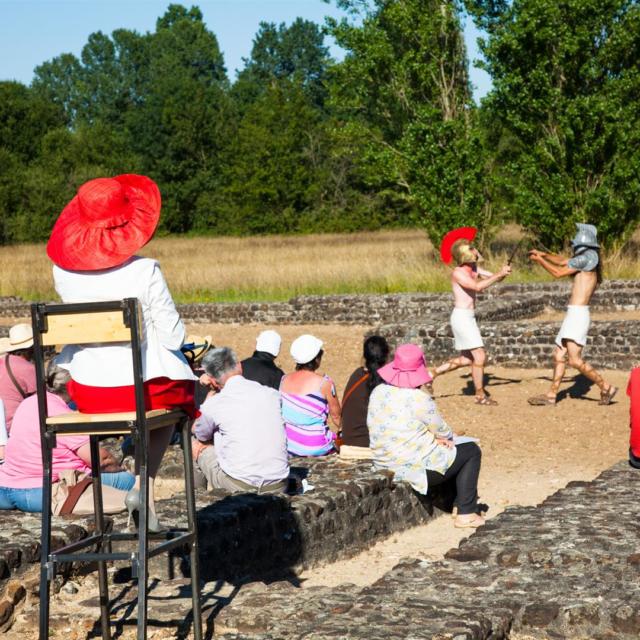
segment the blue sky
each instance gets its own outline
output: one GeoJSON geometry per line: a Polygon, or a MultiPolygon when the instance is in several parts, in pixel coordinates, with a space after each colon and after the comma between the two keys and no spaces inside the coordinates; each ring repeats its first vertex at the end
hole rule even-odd
{"type": "MultiPolygon", "coordinates": [[[[27,84],[31,82],[35,66],[64,52],[79,54],[90,33],[100,30],[108,34],[119,27],[143,32],[154,30],[156,18],[163,14],[170,1],[155,0],[0,0],[0,80],[17,80],[27,84]]],[[[314,0],[194,0],[181,3],[190,6],[194,3],[201,8],[207,26],[217,36],[231,78],[235,77],[234,71],[243,67],[242,59],[250,54],[252,40],[261,21],[289,23],[298,16],[321,23],[326,15],[341,16],[334,5],[314,0]]],[[[472,67],[471,74],[477,100],[490,90],[490,80],[485,73],[472,67]]],[[[478,34],[469,19],[465,32],[470,60],[478,56],[475,40],[478,34]]],[[[335,57],[340,58],[340,51],[334,46],[331,51],[335,57]]]]}

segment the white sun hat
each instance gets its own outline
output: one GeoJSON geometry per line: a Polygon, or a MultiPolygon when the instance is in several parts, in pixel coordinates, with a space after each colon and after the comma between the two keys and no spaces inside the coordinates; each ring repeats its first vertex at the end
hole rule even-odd
{"type": "Polygon", "coordinates": [[[277,357],[280,351],[282,339],[280,335],[275,330],[265,330],[259,334],[256,340],[256,351],[266,352],[276,357],[277,357]]]}
{"type": "Polygon", "coordinates": [[[0,353],[7,353],[31,347],[33,344],[33,334],[31,325],[24,323],[20,323],[11,327],[9,331],[9,337],[0,340],[0,353]]]}
{"type": "Polygon", "coordinates": [[[297,364],[305,364],[311,362],[319,353],[323,346],[323,341],[310,334],[303,334],[294,340],[290,348],[291,355],[297,364]]]}

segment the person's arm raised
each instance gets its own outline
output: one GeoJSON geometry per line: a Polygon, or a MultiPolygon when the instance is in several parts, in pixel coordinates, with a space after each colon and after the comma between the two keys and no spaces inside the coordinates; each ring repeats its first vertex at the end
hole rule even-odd
{"type": "Polygon", "coordinates": [[[477,292],[483,291],[495,283],[500,281],[510,274],[512,270],[509,265],[505,265],[496,273],[487,278],[479,279],[473,278],[468,272],[467,270],[459,267],[455,269],[452,276],[455,282],[465,289],[477,292]]]}
{"type": "Polygon", "coordinates": [[[548,259],[548,255],[535,250],[529,253],[530,260],[539,264],[549,273],[555,278],[559,278],[574,275],[579,270],[568,267],[568,260],[560,257],[561,256],[553,256],[559,260],[557,262],[553,262],[548,259]]]}

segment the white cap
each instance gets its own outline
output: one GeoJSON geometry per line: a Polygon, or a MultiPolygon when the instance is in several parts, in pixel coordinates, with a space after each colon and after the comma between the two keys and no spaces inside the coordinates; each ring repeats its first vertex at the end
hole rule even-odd
{"type": "Polygon", "coordinates": [[[256,351],[266,352],[276,357],[278,356],[281,346],[281,337],[275,330],[265,330],[260,333],[256,340],[256,351]]]}
{"type": "Polygon", "coordinates": [[[294,340],[291,346],[290,351],[292,357],[297,364],[305,364],[311,362],[318,354],[322,348],[323,342],[314,336],[309,334],[303,334],[294,340]]]}

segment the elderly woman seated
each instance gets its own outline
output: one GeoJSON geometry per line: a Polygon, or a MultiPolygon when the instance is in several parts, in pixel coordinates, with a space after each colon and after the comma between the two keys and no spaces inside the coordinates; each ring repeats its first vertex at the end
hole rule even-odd
{"type": "MultiPolygon", "coordinates": [[[[29,512],[41,512],[43,496],[43,472],[37,395],[32,395],[24,400],[17,409],[13,418],[11,436],[6,446],[5,462],[0,468],[0,510],[17,509],[29,512]]],[[[58,435],[52,458],[53,496],[60,496],[57,484],[63,475],[81,478],[91,472],[89,437],[81,435],[58,435]]],[[[103,489],[103,503],[105,513],[116,513],[125,509],[125,492],[134,485],[134,476],[120,469],[108,450],[100,448],[103,489]]],[[[66,387],[70,377],[67,371],[59,367],[51,361],[47,371],[47,402],[49,415],[53,416],[70,412],[66,387]]],[[[74,505],[66,504],[72,513],[93,513],[92,491],[88,486],[74,505]]],[[[63,506],[62,502],[53,508],[57,514],[63,506]]]]}
{"type": "Polygon", "coordinates": [[[455,527],[478,527],[486,521],[477,512],[477,485],[481,460],[481,452],[475,441],[455,446],[452,431],[440,415],[431,396],[420,388],[431,382],[432,378],[427,369],[422,351],[416,345],[406,344],[398,347],[391,363],[379,369],[378,373],[385,383],[379,385],[372,391],[369,402],[367,423],[375,468],[392,469],[396,480],[408,481],[418,493],[426,495],[429,485],[434,486],[455,478],[457,493],[456,501],[458,514],[454,522],[455,527]]]}

